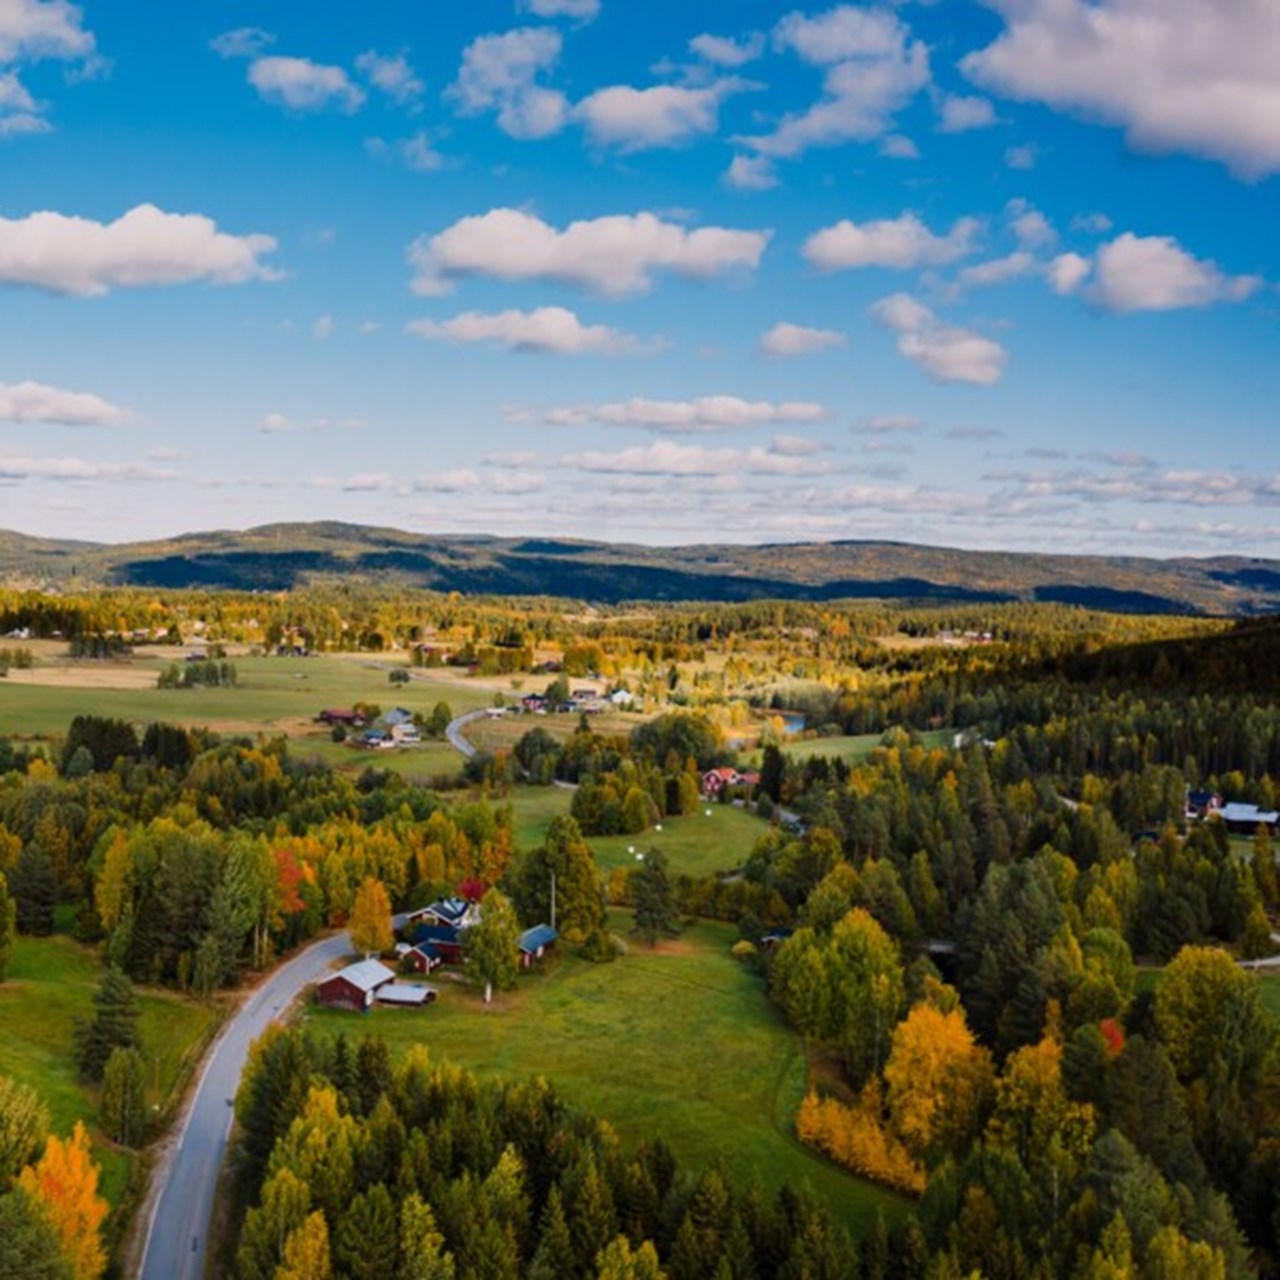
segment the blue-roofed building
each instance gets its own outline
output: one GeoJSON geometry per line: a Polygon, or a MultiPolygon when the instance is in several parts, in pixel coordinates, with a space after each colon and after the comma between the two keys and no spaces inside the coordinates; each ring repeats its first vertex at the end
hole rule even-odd
{"type": "Polygon", "coordinates": [[[558,937],[557,931],[548,925],[540,924],[529,929],[520,935],[518,943],[520,966],[525,969],[531,968],[536,961],[542,958],[558,937]]]}
{"type": "Polygon", "coordinates": [[[451,964],[461,963],[463,956],[463,947],[460,930],[453,926],[430,923],[421,923],[416,925],[410,925],[406,930],[406,935],[415,948],[421,949],[437,957],[441,962],[451,964]]]}
{"type": "Polygon", "coordinates": [[[462,929],[472,927],[479,922],[481,910],[479,905],[464,898],[456,897],[441,899],[425,907],[412,912],[408,915],[408,925],[425,924],[437,924],[462,929]]]}

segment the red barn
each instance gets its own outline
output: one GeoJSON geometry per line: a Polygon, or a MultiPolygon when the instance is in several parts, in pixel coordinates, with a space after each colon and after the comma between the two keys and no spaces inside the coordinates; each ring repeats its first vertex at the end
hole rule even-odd
{"type": "Polygon", "coordinates": [[[350,965],[320,982],[317,988],[317,1000],[326,1007],[354,1011],[364,1011],[372,1007],[377,991],[382,987],[394,981],[394,972],[378,961],[370,959],[350,965]]]}

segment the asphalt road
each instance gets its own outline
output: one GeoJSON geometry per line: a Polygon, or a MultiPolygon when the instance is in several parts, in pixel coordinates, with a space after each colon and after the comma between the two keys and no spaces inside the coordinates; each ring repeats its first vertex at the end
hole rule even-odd
{"type": "Polygon", "coordinates": [[[487,711],[483,709],[467,713],[454,719],[447,727],[446,734],[449,743],[465,757],[469,759],[477,754],[477,748],[464,737],[462,730],[466,725],[485,716],[487,711]]]}
{"type": "Polygon", "coordinates": [[[277,968],[231,1018],[213,1045],[187,1111],[177,1143],[169,1161],[159,1166],[154,1176],[163,1178],[163,1187],[154,1202],[140,1274],[143,1280],[202,1280],[205,1270],[208,1229],[219,1175],[226,1153],[233,1114],[232,1104],[251,1043],[274,1021],[283,1015],[300,990],[323,975],[335,961],[350,954],[350,941],[345,933],[315,943],[277,968]]]}

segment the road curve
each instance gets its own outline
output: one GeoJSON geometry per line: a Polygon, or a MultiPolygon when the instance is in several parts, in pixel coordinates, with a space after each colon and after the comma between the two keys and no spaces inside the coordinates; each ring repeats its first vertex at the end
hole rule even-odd
{"type": "Polygon", "coordinates": [[[233,1114],[232,1105],[251,1043],[272,1023],[284,1015],[294,998],[308,984],[323,976],[334,962],[351,954],[350,938],[344,933],[314,943],[272,972],[228,1021],[211,1048],[187,1108],[171,1159],[157,1167],[155,1175],[165,1180],[153,1203],[140,1273],[141,1280],[204,1280],[209,1225],[219,1174],[225,1157],[233,1114]]]}
{"type": "Polygon", "coordinates": [[[487,714],[487,710],[481,709],[463,714],[449,723],[446,730],[447,739],[452,747],[469,760],[477,754],[477,748],[465,738],[462,731],[468,724],[483,717],[487,714]]]}

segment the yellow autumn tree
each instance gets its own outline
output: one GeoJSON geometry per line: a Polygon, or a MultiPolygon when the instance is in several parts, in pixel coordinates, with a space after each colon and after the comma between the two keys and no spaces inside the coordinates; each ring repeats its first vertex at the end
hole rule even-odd
{"type": "Polygon", "coordinates": [[[881,1115],[882,1106],[879,1082],[874,1076],[863,1089],[854,1107],[847,1106],[832,1098],[821,1098],[811,1092],[801,1105],[796,1122],[797,1135],[803,1144],[819,1149],[841,1166],[905,1193],[919,1195],[924,1191],[925,1173],[908,1151],[883,1125],[881,1115]]]}
{"type": "Polygon", "coordinates": [[[368,876],[362,883],[356,894],[352,905],[349,926],[350,935],[355,949],[368,955],[378,954],[390,949],[393,941],[390,903],[386,888],[381,881],[368,876]]]}
{"type": "Polygon", "coordinates": [[[300,1226],[290,1233],[284,1247],[282,1264],[276,1269],[274,1280],[331,1280],[332,1272],[328,1226],[323,1212],[315,1211],[308,1216],[300,1226]]]}
{"type": "Polygon", "coordinates": [[[929,1002],[916,1005],[894,1031],[889,1058],[884,1071],[891,1128],[916,1160],[930,1165],[947,1154],[960,1154],[971,1142],[992,1083],[993,1073],[989,1052],[975,1042],[960,1008],[945,1012],[929,1002]]]}
{"type": "Polygon", "coordinates": [[[105,1271],[107,1256],[100,1239],[100,1229],[108,1213],[108,1204],[97,1192],[99,1169],[91,1158],[89,1137],[83,1123],[77,1122],[70,1139],[65,1140],[50,1134],[43,1154],[35,1164],[23,1170],[19,1177],[19,1185],[43,1207],[58,1236],[62,1255],[71,1268],[75,1280],[96,1280],[105,1271]]]}

